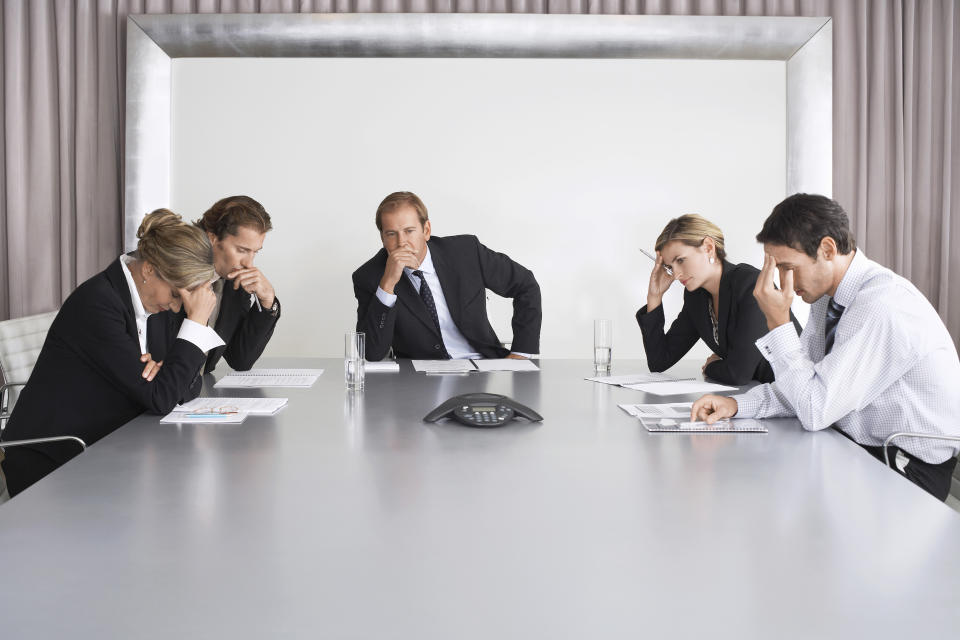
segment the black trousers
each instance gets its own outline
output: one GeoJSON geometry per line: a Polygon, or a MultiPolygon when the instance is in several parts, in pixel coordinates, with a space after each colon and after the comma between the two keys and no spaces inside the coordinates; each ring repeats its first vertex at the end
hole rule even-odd
{"type": "MultiPolygon", "coordinates": [[[[926,462],[901,449],[890,445],[888,451],[891,468],[941,501],[945,501],[950,492],[953,473],[958,461],[955,456],[940,464],[934,464],[926,462]],[[896,466],[897,453],[902,453],[909,461],[904,470],[900,471],[896,466]]],[[[860,445],[880,461],[884,462],[883,446],[870,446],[860,445]]]]}
{"type": "Polygon", "coordinates": [[[5,476],[10,495],[14,496],[53,471],[71,458],[80,453],[80,448],[78,444],[71,442],[56,442],[39,445],[14,447],[6,449],[4,458],[0,466],[5,476]]]}

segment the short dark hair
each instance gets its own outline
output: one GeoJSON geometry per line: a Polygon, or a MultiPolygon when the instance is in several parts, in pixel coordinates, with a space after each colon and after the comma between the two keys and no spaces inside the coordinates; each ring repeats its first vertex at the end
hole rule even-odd
{"type": "Polygon", "coordinates": [[[379,205],[375,215],[375,223],[378,229],[382,232],[382,215],[390,213],[403,206],[411,206],[416,210],[422,228],[428,220],[428,212],[426,207],[422,201],[416,194],[406,191],[400,191],[389,194],[379,205]]]}
{"type": "Polygon", "coordinates": [[[221,241],[227,234],[236,235],[239,227],[250,227],[264,234],[272,229],[270,216],[259,202],[250,197],[242,195],[238,195],[221,199],[211,206],[196,223],[203,230],[214,234],[221,241]]]}
{"type": "Polygon", "coordinates": [[[847,255],[856,249],[856,243],[850,228],[848,215],[836,201],[821,195],[798,193],[788,197],[778,204],[764,223],[763,228],[755,238],[759,243],[786,246],[802,252],[815,259],[821,242],[824,237],[831,237],[835,241],[839,254],[847,255]]]}

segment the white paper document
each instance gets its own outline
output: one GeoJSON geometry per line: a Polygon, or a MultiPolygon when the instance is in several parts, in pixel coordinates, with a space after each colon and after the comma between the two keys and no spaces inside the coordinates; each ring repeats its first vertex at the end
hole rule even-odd
{"type": "Polygon", "coordinates": [[[618,406],[630,415],[640,418],[658,418],[689,419],[692,403],[686,403],[654,404],[619,404],[618,406]]]}
{"type": "Polygon", "coordinates": [[[400,369],[398,362],[387,360],[385,361],[365,362],[364,366],[365,372],[383,372],[398,373],[400,369]]]}
{"type": "Polygon", "coordinates": [[[193,413],[185,411],[173,411],[160,420],[160,424],[214,424],[218,423],[233,424],[238,424],[243,422],[247,418],[247,413],[231,413],[227,414],[209,413],[193,413]]]}
{"type": "Polygon", "coordinates": [[[617,376],[603,376],[586,378],[586,380],[610,385],[619,386],[652,382],[666,382],[679,380],[675,377],[664,373],[640,373],[617,376]]]}
{"type": "Polygon", "coordinates": [[[532,361],[528,359],[519,359],[503,358],[501,359],[475,359],[472,361],[479,371],[540,371],[539,367],[532,361]]]}
{"type": "Polygon", "coordinates": [[[717,392],[734,391],[738,391],[737,387],[728,386],[696,380],[682,381],[658,382],[622,385],[626,388],[642,391],[650,394],[667,396],[671,395],[692,394],[703,394],[717,392]]]}
{"type": "MultiPolygon", "coordinates": [[[[640,418],[640,422],[649,432],[687,432],[710,433],[737,432],[746,432],[767,433],[768,431],[761,421],[754,419],[726,419],[718,421],[712,425],[701,421],[693,422],[668,418],[640,418]]],[[[689,418],[689,414],[685,417],[689,418]]]]}
{"type": "Polygon", "coordinates": [[[226,411],[234,411],[254,415],[274,415],[288,403],[288,398],[226,398],[200,397],[175,408],[173,412],[184,412],[194,414],[208,414],[226,411]]]}
{"type": "Polygon", "coordinates": [[[322,373],[324,369],[252,369],[244,372],[233,372],[220,379],[213,387],[217,388],[283,387],[311,387],[322,373]]]}
{"type": "Polygon", "coordinates": [[[429,373],[458,373],[475,371],[476,369],[472,361],[468,359],[451,359],[449,360],[412,360],[415,371],[429,373]]]}

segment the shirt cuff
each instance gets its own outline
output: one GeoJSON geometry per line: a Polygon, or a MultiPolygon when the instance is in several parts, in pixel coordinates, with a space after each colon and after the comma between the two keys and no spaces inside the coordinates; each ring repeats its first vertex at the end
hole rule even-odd
{"type": "Polygon", "coordinates": [[[791,352],[802,351],[802,345],[792,322],[788,322],[772,330],[755,342],[757,347],[766,360],[773,364],[791,352]]]}
{"type": "Polygon", "coordinates": [[[392,308],[396,304],[397,296],[396,294],[391,294],[386,292],[382,288],[378,287],[376,293],[378,299],[385,307],[392,308]]]}
{"type": "Polygon", "coordinates": [[[738,409],[735,418],[754,418],[758,415],[760,406],[760,400],[748,393],[744,394],[731,396],[737,403],[738,409]]]}
{"type": "Polygon", "coordinates": [[[189,319],[184,319],[178,333],[177,338],[186,340],[199,348],[202,352],[206,353],[211,349],[225,345],[225,343],[213,328],[199,324],[189,319]]]}
{"type": "Polygon", "coordinates": [[[533,354],[522,353],[520,352],[512,351],[511,350],[510,355],[515,355],[530,359],[533,357],[533,354]]]}

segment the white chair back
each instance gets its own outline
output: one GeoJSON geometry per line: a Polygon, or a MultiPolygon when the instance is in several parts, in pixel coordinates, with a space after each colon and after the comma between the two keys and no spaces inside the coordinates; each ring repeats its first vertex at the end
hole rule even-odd
{"type": "MultiPolygon", "coordinates": [[[[31,374],[50,327],[58,311],[51,312],[3,321],[0,321],[0,373],[2,373],[4,383],[26,382],[31,374]]],[[[8,408],[12,408],[14,402],[22,387],[18,387],[9,390],[8,408]]]]}

